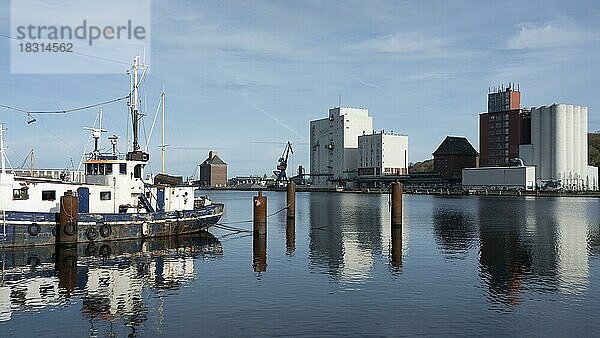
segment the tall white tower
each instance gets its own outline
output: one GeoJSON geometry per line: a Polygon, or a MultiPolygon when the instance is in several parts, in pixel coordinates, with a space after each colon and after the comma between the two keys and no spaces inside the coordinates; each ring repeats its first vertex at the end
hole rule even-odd
{"type": "Polygon", "coordinates": [[[553,105],[531,108],[531,139],[533,151],[532,164],[536,166],[536,179],[540,184],[540,181],[559,181],[564,188],[577,190],[583,188],[586,180],[588,167],[587,163],[588,157],[587,130],[588,107],[569,104],[551,104],[553,105]]]}

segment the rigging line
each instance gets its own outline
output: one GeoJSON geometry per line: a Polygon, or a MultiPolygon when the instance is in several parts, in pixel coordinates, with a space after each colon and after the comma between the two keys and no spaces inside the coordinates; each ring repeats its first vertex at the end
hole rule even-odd
{"type": "Polygon", "coordinates": [[[0,103],[0,107],[15,111],[21,112],[29,115],[32,114],[64,114],[92,108],[107,104],[109,104],[129,98],[129,95],[122,97],[102,102],[94,104],[78,107],[70,109],[53,111],[30,111],[23,109],[7,105],[1,104],[0,103]]]}
{"type": "Polygon", "coordinates": [[[66,145],[77,153],[80,151],[77,149],[71,144],[66,141],[55,133],[50,129],[48,128],[40,121],[40,122],[38,125],[40,126],[53,135],[53,136],[64,144],[66,145]]]}
{"type": "Polygon", "coordinates": [[[153,121],[150,131],[145,148],[146,153],[148,150],[149,145],[153,132],[159,111],[160,110],[162,97],[161,96],[161,100],[159,100],[153,121]]]}
{"type": "Polygon", "coordinates": [[[18,108],[6,105],[0,104],[0,107],[5,108],[7,109],[16,111],[25,113],[29,113],[28,111],[18,108]]]}
{"type": "MultiPolygon", "coordinates": [[[[77,55],[79,55],[96,59],[106,61],[122,64],[127,65],[129,65],[129,63],[124,62],[117,60],[107,58],[93,55],[74,51],[72,51],[68,53],[71,53],[77,55]]],[[[22,41],[31,43],[35,43],[35,42],[28,40],[24,39],[20,39],[4,34],[0,33],[0,37],[3,37],[9,39],[18,41],[22,41]]]]}
{"type": "MultiPolygon", "coordinates": [[[[77,168],[77,171],[81,170],[83,163],[85,159],[85,156],[87,152],[87,149],[89,145],[92,138],[92,134],[90,133],[82,154],[80,158],[80,162],[77,168]]],[[[93,124],[94,128],[99,119],[100,113],[96,114],[96,116],[93,124]]]]}
{"type": "Polygon", "coordinates": [[[88,109],[96,107],[103,105],[109,104],[129,98],[129,93],[128,95],[118,98],[98,103],[79,107],[65,110],[53,111],[30,111],[27,113],[32,114],[64,114],[79,111],[88,109]]]}

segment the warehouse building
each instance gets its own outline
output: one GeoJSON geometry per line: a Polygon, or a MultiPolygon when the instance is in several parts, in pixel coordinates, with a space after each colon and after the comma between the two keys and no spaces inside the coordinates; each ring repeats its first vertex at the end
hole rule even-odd
{"type": "Polygon", "coordinates": [[[227,164],[218,156],[217,152],[210,151],[207,159],[203,163],[199,165],[198,171],[199,175],[198,180],[200,186],[207,187],[227,187],[227,164]]]}
{"type": "Polygon", "coordinates": [[[536,185],[535,180],[536,172],[535,167],[522,165],[515,166],[493,167],[467,168],[462,170],[462,186],[468,188],[472,188],[507,189],[530,190],[534,190],[536,185]]]}
{"type": "Polygon", "coordinates": [[[443,180],[460,182],[463,168],[475,168],[479,166],[479,154],[471,144],[465,137],[447,136],[438,147],[433,154],[434,160],[434,172],[440,175],[443,180]]]}
{"type": "Polygon", "coordinates": [[[373,131],[373,121],[369,114],[368,109],[362,108],[335,107],[328,110],[330,115],[326,118],[310,121],[310,144],[311,148],[310,157],[310,174],[313,180],[313,185],[320,186],[332,186],[332,181],[339,181],[340,185],[344,185],[344,181],[358,176],[358,164],[359,160],[358,137],[373,131]]]}
{"type": "Polygon", "coordinates": [[[359,159],[358,168],[358,176],[364,176],[402,175],[408,175],[408,136],[399,134],[386,133],[382,130],[382,132],[358,136],[359,159]]]}
{"type": "MultiPolygon", "coordinates": [[[[535,167],[536,178],[535,185],[540,189],[551,188],[570,190],[598,190],[598,168],[588,165],[588,146],[587,139],[588,117],[588,107],[569,104],[555,104],[527,109],[521,109],[521,92],[510,83],[507,87],[502,86],[488,93],[488,111],[480,115],[480,166],[508,166],[511,159],[522,159],[525,165],[535,167]]],[[[467,177],[472,173],[467,172],[467,177]]]]}

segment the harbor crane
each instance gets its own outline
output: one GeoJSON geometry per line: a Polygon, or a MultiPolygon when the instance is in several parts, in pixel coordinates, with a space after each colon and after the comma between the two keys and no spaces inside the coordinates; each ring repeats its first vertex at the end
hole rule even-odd
{"type": "Polygon", "coordinates": [[[278,160],[278,164],[276,168],[273,172],[276,177],[276,183],[278,184],[282,182],[286,182],[288,180],[286,172],[289,155],[294,153],[293,151],[291,142],[288,140],[281,156],[278,160]]]}

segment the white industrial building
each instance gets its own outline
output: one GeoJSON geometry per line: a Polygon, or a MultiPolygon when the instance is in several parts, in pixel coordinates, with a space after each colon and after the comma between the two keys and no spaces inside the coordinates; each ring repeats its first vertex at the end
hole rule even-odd
{"type": "Polygon", "coordinates": [[[408,136],[404,135],[389,133],[385,134],[382,130],[380,133],[366,134],[358,137],[359,160],[358,165],[358,175],[361,176],[402,175],[408,175],[408,136]]]}
{"type": "Polygon", "coordinates": [[[506,189],[535,190],[536,170],[533,166],[518,165],[520,166],[492,167],[466,168],[462,170],[462,184],[464,187],[475,188],[506,189]]]}
{"type": "Polygon", "coordinates": [[[521,140],[530,139],[527,144],[519,144],[519,150],[520,166],[512,167],[469,168],[462,171],[462,186],[473,187],[507,188],[525,189],[529,190],[537,188],[542,189],[587,190],[599,190],[598,168],[588,165],[588,108],[584,106],[556,103],[551,105],[531,108],[529,115],[523,115],[523,119],[530,118],[530,125],[522,130],[521,140]]]}
{"type": "Polygon", "coordinates": [[[598,190],[598,168],[588,166],[588,108],[583,106],[568,104],[551,104],[553,105],[531,108],[531,144],[521,145],[518,152],[526,165],[532,165],[536,167],[536,182],[539,187],[556,186],[568,190],[598,190]]]}
{"type": "Polygon", "coordinates": [[[313,185],[324,186],[332,184],[329,180],[345,179],[357,176],[359,158],[358,145],[358,137],[373,130],[373,122],[366,108],[335,107],[330,109],[328,118],[310,121],[310,144],[311,148],[310,159],[310,172],[313,179],[313,185]]]}

